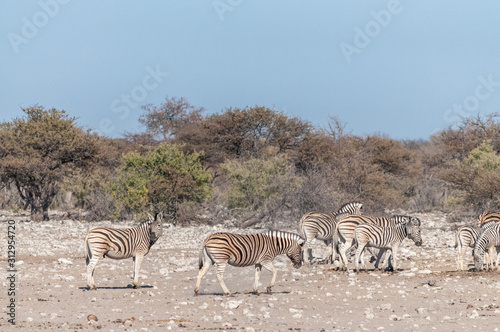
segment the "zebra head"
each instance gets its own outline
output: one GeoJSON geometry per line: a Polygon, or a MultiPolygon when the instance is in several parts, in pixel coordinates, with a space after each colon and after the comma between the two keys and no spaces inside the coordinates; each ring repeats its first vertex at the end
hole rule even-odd
{"type": "Polygon", "coordinates": [[[150,214],[148,214],[149,219],[150,235],[150,243],[153,244],[162,236],[163,232],[163,214],[162,212],[155,214],[155,218],[150,214]]]}
{"type": "Polygon", "coordinates": [[[299,269],[302,265],[302,252],[305,241],[303,238],[300,238],[292,244],[288,249],[286,254],[288,258],[292,261],[294,267],[299,269]]]}
{"type": "Polygon", "coordinates": [[[474,265],[474,269],[477,273],[478,272],[481,270],[483,264],[484,258],[484,251],[480,250],[476,250],[476,248],[473,249],[474,265]]]}
{"type": "Polygon", "coordinates": [[[419,224],[418,226],[414,225],[412,221],[409,221],[411,222],[405,225],[408,236],[408,238],[414,241],[414,242],[417,246],[421,246],[422,244],[421,231],[419,224]]]}

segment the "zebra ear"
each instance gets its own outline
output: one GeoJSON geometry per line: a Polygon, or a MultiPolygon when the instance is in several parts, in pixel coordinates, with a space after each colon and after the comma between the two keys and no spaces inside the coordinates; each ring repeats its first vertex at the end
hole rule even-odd
{"type": "Polygon", "coordinates": [[[160,212],[157,216],[157,220],[159,220],[163,221],[163,212],[160,212]]]}
{"type": "Polygon", "coordinates": [[[152,215],[148,213],[148,217],[150,222],[153,222],[155,219],[152,215]]]}
{"type": "Polygon", "coordinates": [[[301,238],[301,239],[298,240],[298,243],[301,248],[305,243],[305,240],[301,238]]]}

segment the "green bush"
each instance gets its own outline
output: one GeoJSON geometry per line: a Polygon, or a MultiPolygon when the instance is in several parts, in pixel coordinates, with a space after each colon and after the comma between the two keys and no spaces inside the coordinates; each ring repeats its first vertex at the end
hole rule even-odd
{"type": "Polygon", "coordinates": [[[178,217],[179,209],[182,204],[193,202],[201,202],[212,195],[213,189],[210,185],[213,177],[202,166],[199,153],[184,154],[177,146],[164,143],[157,148],[142,155],[135,152],[131,152],[124,155],[117,182],[112,189],[113,195],[118,204],[117,217],[120,212],[134,213],[152,211],[161,211],[174,217],[178,217]]]}

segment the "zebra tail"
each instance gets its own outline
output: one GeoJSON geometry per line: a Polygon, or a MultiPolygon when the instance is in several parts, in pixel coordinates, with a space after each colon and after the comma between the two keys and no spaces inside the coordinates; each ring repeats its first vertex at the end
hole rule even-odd
{"type": "Polygon", "coordinates": [[[206,247],[204,246],[201,251],[199,257],[199,269],[201,270],[206,261],[209,260],[213,265],[213,261],[212,259],[208,254],[206,250],[206,247]]]}
{"type": "Polygon", "coordinates": [[[455,248],[459,247],[458,246],[458,234],[456,234],[455,239],[454,249],[455,248]]]}
{"type": "Polygon", "coordinates": [[[84,247],[85,253],[86,265],[88,265],[89,264],[91,259],[92,259],[92,253],[90,249],[89,242],[88,244],[88,239],[86,236],[85,240],[85,244],[84,247]]]}

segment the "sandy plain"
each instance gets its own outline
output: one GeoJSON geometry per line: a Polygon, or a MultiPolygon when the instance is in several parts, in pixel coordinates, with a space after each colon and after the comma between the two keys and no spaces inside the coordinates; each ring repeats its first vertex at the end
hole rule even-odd
{"type": "MultiPolygon", "coordinates": [[[[97,266],[95,279],[98,290],[89,292],[86,284],[83,240],[86,233],[94,227],[107,226],[122,228],[134,226],[132,222],[115,224],[108,221],[89,223],[72,220],[61,220],[39,223],[27,221],[27,217],[1,211],[0,269],[5,273],[2,281],[0,327],[18,330],[45,330],[162,331],[167,330],[200,331],[498,331],[500,327],[500,272],[456,272],[455,224],[447,223],[443,214],[413,214],[422,220],[423,246],[417,248],[411,240],[405,240],[400,251],[400,272],[373,271],[373,265],[368,264],[369,272],[353,273],[351,264],[348,272],[339,272],[330,264],[313,264],[296,270],[286,256],[278,256],[274,262],[278,272],[276,284],[271,294],[253,295],[254,268],[226,268],[225,282],[235,296],[224,297],[213,267],[203,279],[199,296],[195,297],[193,292],[198,272],[198,256],[204,238],[213,232],[226,231],[238,233],[261,232],[258,228],[242,230],[231,226],[230,222],[215,226],[181,227],[165,227],[163,235],[143,261],[140,276],[141,289],[131,289],[133,260],[101,260],[97,266]],[[16,261],[15,296],[7,295],[10,284],[8,268],[8,219],[15,222],[15,257],[16,261]],[[11,325],[8,306],[13,297],[15,301],[15,325],[11,325]],[[98,320],[88,320],[93,314],[98,320]]],[[[323,242],[316,241],[312,252],[319,258],[327,252],[323,242]]],[[[270,280],[271,273],[263,269],[260,289],[263,293],[270,280]]],[[[471,249],[467,249],[466,264],[472,264],[471,249]]],[[[296,222],[283,230],[296,231],[296,222]]]]}

